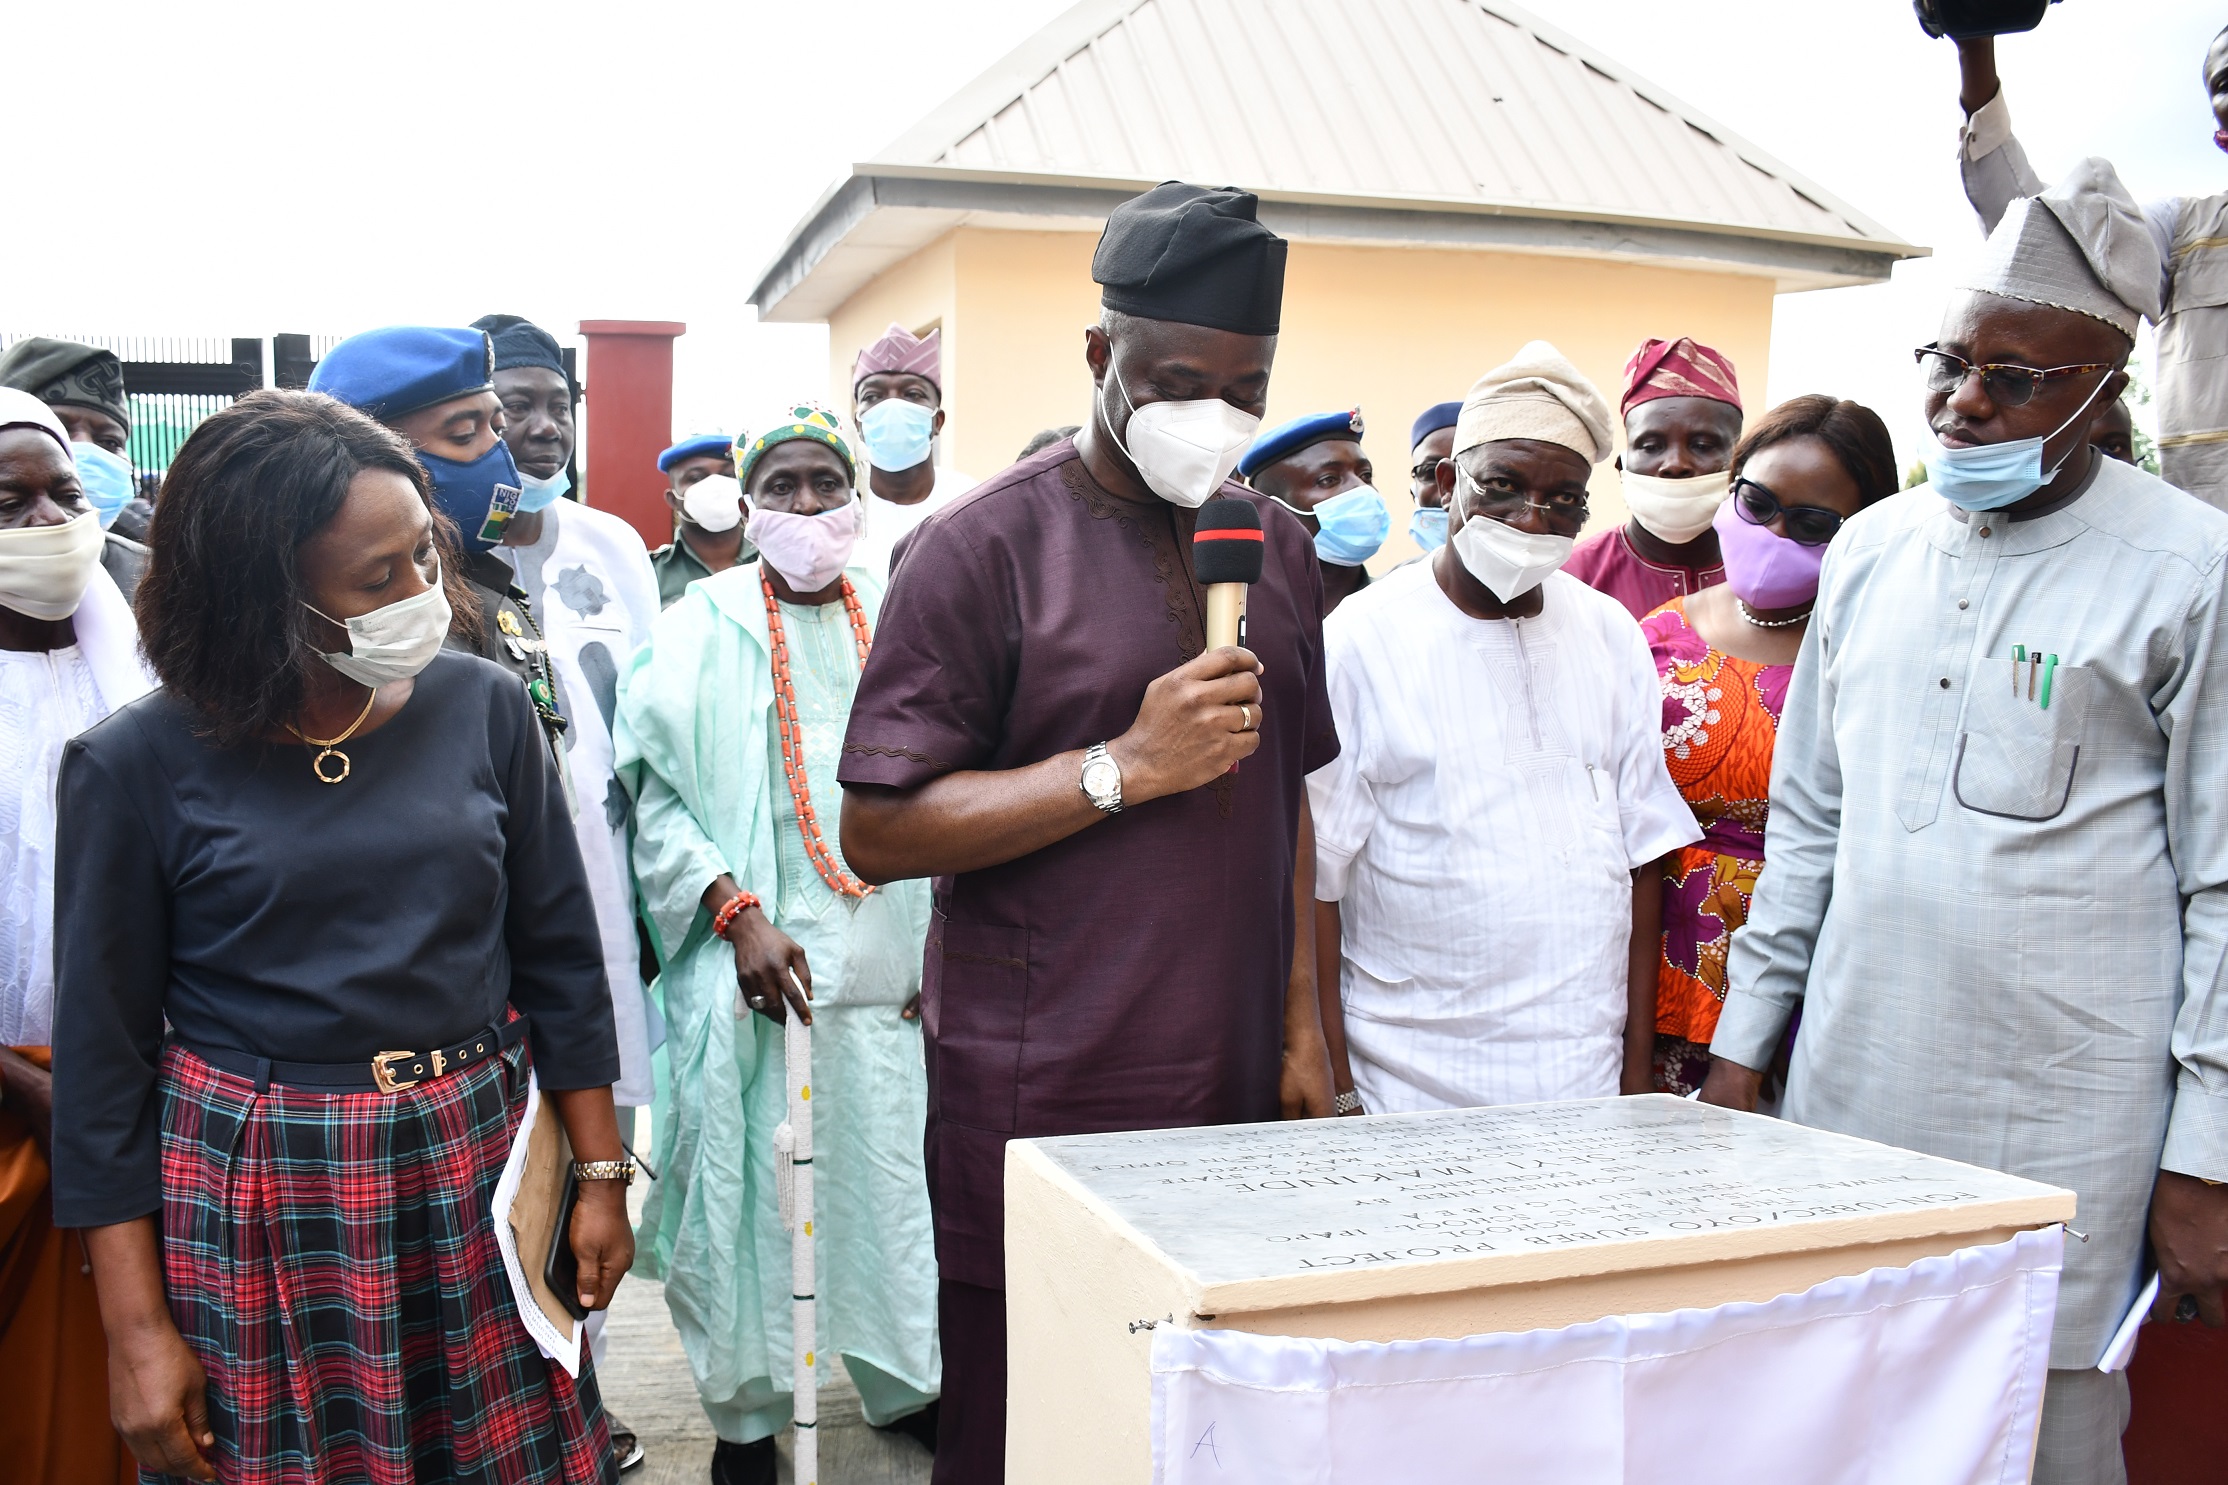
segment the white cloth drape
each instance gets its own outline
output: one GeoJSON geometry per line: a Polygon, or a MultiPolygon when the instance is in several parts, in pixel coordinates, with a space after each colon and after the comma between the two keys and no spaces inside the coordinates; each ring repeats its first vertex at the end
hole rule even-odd
{"type": "Polygon", "coordinates": [[[1830,1485],[2009,1485],[2029,1479],[2062,1256],[2062,1230],[2055,1227],[1895,1269],[1877,1269],[1766,1302],[1617,1317],[1563,1329],[1388,1344],[1314,1341],[1227,1331],[1157,1330],[1152,1351],[1155,1485],[1373,1485],[1469,1485],[1678,1485],[1705,1463],[1711,1478],[1830,1485]]]}

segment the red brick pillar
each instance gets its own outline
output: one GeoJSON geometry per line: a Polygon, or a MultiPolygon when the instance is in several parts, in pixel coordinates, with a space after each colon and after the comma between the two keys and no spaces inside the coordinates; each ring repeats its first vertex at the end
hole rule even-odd
{"type": "Polygon", "coordinates": [[[582,380],[586,420],[584,485],[588,503],[629,521],[653,550],[673,539],[672,517],[663,497],[665,482],[656,467],[656,456],[672,442],[673,339],[686,332],[683,322],[581,321],[578,330],[587,340],[587,358],[582,380]]]}

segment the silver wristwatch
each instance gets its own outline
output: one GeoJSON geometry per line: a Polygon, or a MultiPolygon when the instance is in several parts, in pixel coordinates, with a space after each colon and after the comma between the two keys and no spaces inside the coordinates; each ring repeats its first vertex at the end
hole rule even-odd
{"type": "Polygon", "coordinates": [[[1121,811],[1123,807],[1121,770],[1103,742],[1092,746],[1085,753],[1079,780],[1080,790],[1093,806],[1110,815],[1121,811]]]}
{"type": "Polygon", "coordinates": [[[1363,1104],[1358,1091],[1350,1090],[1334,1095],[1334,1111],[1336,1115],[1345,1116],[1363,1112],[1363,1104]]]}

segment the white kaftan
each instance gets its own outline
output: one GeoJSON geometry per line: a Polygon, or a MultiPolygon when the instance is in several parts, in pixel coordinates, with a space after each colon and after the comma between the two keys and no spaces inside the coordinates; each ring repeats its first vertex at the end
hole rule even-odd
{"type": "Polygon", "coordinates": [[[53,1006],[52,934],[56,779],[63,744],[154,686],[138,652],[136,625],[118,589],[106,572],[96,572],[72,621],[78,643],[52,651],[0,651],[0,1046],[45,1045],[51,1041],[53,1006]]]}
{"type": "Polygon", "coordinates": [[[632,804],[615,776],[612,731],[620,677],[661,611],[657,581],[641,538],[628,523],[609,513],[562,499],[547,510],[540,539],[530,546],[497,548],[519,573],[548,646],[569,725],[563,740],[576,794],[575,831],[596,907],[621,1054],[621,1078],[612,1091],[619,1106],[642,1106],[653,1100],[651,1057],[664,1032],[642,986],[629,853],[632,804]]]}
{"type": "Polygon", "coordinates": [[[864,515],[863,530],[851,564],[866,569],[887,584],[893,548],[930,516],[976,485],[977,481],[952,469],[938,467],[929,495],[917,503],[902,506],[873,494],[867,472],[862,470],[860,496],[864,515]]]}
{"type": "Polygon", "coordinates": [[[1619,603],[1560,573],[1548,578],[1538,618],[1481,622],[1462,613],[1440,588],[1431,563],[1415,563],[1347,599],[1325,622],[1327,678],[1342,753],[1308,778],[1317,853],[1317,898],[1341,903],[1343,951],[1340,979],[1354,1084],[1372,1113],[1616,1095],[1627,1001],[1633,869],[1701,836],[1662,759],[1658,679],[1640,628],[1619,603]]]}

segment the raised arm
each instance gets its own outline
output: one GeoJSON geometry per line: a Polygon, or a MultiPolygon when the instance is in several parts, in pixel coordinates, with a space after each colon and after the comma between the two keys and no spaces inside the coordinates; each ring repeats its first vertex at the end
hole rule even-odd
{"type": "Polygon", "coordinates": [[[1962,40],[1957,43],[1960,69],[1960,104],[1968,119],[1998,95],[2001,84],[1996,68],[1993,35],[1962,40]]]}
{"type": "Polygon", "coordinates": [[[1967,119],[1959,140],[1959,165],[1964,188],[1984,231],[1992,232],[2013,200],[2038,194],[2046,187],[2030,165],[2021,143],[2013,136],[1997,70],[1992,36],[1958,41],[1960,68],[1960,102],[1967,119]]]}

